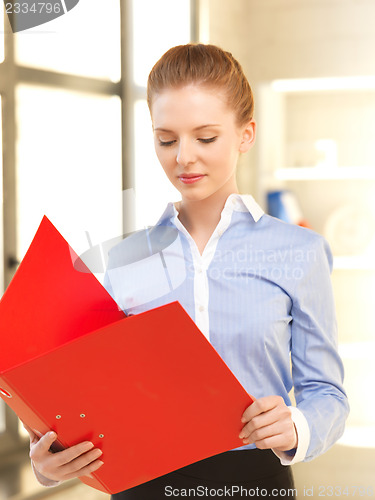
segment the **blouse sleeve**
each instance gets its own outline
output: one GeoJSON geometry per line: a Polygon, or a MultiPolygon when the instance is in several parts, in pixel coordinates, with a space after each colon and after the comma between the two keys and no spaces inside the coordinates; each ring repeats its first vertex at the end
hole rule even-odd
{"type": "Polygon", "coordinates": [[[36,469],[34,464],[31,460],[31,465],[34,475],[37,480],[42,486],[49,487],[53,487],[57,486],[62,483],[60,482],[62,481],[56,481],[49,479],[44,476],[36,469]]]}
{"type": "Polygon", "coordinates": [[[349,412],[349,406],[343,386],[343,365],[338,353],[338,339],[334,300],[330,276],[333,259],[327,241],[320,236],[316,235],[304,254],[300,275],[296,280],[292,298],[292,344],[291,349],[292,371],[297,408],[302,412],[308,422],[310,433],[310,440],[304,461],[308,461],[323,453],[339,439],[343,433],[346,419],[349,412]]]}

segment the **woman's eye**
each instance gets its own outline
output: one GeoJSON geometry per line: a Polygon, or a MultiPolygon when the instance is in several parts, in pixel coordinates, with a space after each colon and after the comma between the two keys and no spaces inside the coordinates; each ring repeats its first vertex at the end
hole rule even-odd
{"type": "Polygon", "coordinates": [[[176,142],[175,140],[167,141],[163,141],[159,140],[159,145],[162,146],[170,146],[176,142]]]}
{"type": "Polygon", "coordinates": [[[215,140],[216,142],[217,136],[213,136],[215,137],[207,138],[200,138],[198,139],[200,142],[205,144],[214,142],[215,140]]]}

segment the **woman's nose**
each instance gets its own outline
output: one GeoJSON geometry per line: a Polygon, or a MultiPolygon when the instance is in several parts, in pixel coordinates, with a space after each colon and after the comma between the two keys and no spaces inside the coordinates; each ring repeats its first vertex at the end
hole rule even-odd
{"type": "Polygon", "coordinates": [[[188,141],[184,141],[180,140],[179,146],[177,154],[177,163],[180,165],[185,166],[189,164],[194,163],[196,158],[195,157],[194,145],[190,142],[188,141]]]}

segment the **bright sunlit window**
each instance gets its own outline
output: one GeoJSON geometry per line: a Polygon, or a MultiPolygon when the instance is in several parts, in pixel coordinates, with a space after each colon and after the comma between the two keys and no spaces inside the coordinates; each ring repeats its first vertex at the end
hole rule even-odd
{"type": "MultiPolygon", "coordinates": [[[[148,74],[155,63],[171,46],[189,43],[191,35],[191,26],[190,17],[191,5],[190,0],[161,0],[157,2],[153,0],[133,0],[133,86],[142,88],[145,97],[148,74]]],[[[175,201],[181,198],[179,194],[169,183],[160,165],[154,152],[151,123],[150,117],[145,99],[139,99],[134,104],[135,140],[135,181],[136,203],[136,226],[141,227],[155,223],[168,201],[175,201]]]]}
{"type": "Polygon", "coordinates": [[[19,260],[24,254],[44,214],[48,216],[66,238],[77,253],[81,253],[89,248],[89,241],[95,244],[122,234],[121,157],[121,102],[119,97],[87,94],[27,85],[19,85],[16,95],[18,104],[17,122],[18,126],[17,163],[18,237],[19,260]]]}
{"type": "Polygon", "coordinates": [[[190,39],[190,0],[161,0],[157,1],[153,0],[137,0],[133,2],[134,50],[134,84],[141,86],[146,86],[148,73],[158,58],[167,50],[174,45],[188,43],[190,39]]]}
{"type": "Polygon", "coordinates": [[[76,7],[59,17],[42,26],[38,26],[15,35],[16,57],[17,63],[27,66],[83,76],[107,79],[119,82],[121,75],[119,63],[120,59],[120,0],[80,0],[76,7]]]}
{"type": "MultiPolygon", "coordinates": [[[[77,5],[60,17],[47,23],[13,34],[2,4],[0,10],[0,60],[2,111],[3,120],[0,138],[4,138],[6,154],[2,155],[0,139],[0,192],[7,194],[0,207],[0,264],[1,287],[7,286],[29,246],[43,215],[47,216],[79,255],[101,243],[123,234],[122,159],[122,119],[123,99],[121,91],[121,75],[121,0],[80,0],[77,5]],[[4,54],[10,56],[3,65],[4,54]]],[[[0,456],[19,448],[21,435],[25,435],[21,425],[17,428],[17,416],[0,401],[0,456]]],[[[93,274],[102,282],[104,274],[103,261],[92,261],[93,274]]],[[[22,473],[17,482],[22,485],[24,479],[22,473]]]]}

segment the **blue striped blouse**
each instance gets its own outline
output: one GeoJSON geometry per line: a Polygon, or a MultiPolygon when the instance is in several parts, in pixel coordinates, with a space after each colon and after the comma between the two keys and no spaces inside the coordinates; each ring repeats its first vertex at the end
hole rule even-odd
{"type": "Polygon", "coordinates": [[[337,351],[338,345],[334,303],[330,278],[332,255],[324,238],[311,230],[283,222],[265,214],[251,196],[233,194],[227,200],[219,223],[201,255],[194,241],[179,220],[175,205],[170,203],[154,227],[126,238],[110,251],[105,286],[122,309],[129,314],[136,314],[173,301],[178,300],[208,339],[247,391],[257,398],[270,395],[280,395],[291,406],[290,393],[293,387],[297,407],[293,414],[299,437],[298,452],[280,456],[283,464],[311,459],[327,450],[342,435],[349,408],[343,385],[343,367],[337,351]]]}

